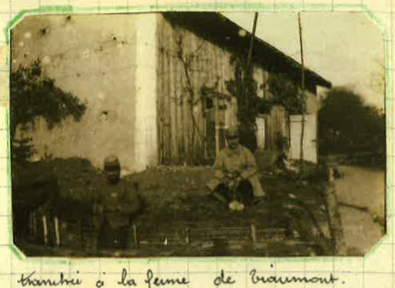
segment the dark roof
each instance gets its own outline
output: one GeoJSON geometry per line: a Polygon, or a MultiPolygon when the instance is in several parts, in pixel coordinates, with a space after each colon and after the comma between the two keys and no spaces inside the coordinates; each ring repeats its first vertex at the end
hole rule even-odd
{"type": "MultiPolygon", "coordinates": [[[[244,29],[224,16],[219,13],[213,12],[163,12],[164,17],[173,24],[195,32],[205,39],[210,41],[220,46],[228,49],[241,55],[247,55],[250,44],[250,33],[246,30],[246,36],[242,37],[239,34],[240,29],[244,29]]],[[[253,55],[253,61],[261,65],[270,71],[286,73],[296,82],[301,82],[301,65],[296,61],[273,46],[255,36],[253,55]]],[[[306,68],[305,71],[306,86],[320,85],[329,88],[331,87],[331,83],[313,71],[306,68]]]]}

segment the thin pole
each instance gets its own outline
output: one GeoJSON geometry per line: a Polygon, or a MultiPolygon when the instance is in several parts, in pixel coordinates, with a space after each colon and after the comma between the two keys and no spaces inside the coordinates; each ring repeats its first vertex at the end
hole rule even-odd
{"type": "Polygon", "coordinates": [[[245,70],[244,76],[241,93],[242,93],[242,96],[244,99],[245,95],[246,81],[249,75],[250,71],[251,61],[254,43],[255,35],[259,12],[255,12],[254,17],[253,27],[251,36],[250,40],[249,53],[248,51],[247,64],[245,70]]]}
{"type": "Polygon", "coordinates": [[[60,246],[61,242],[60,236],[59,225],[59,221],[58,217],[55,217],[54,220],[55,228],[56,244],[58,246],[60,246]]]}
{"type": "Polygon", "coordinates": [[[47,218],[44,214],[42,217],[43,229],[44,243],[47,247],[48,243],[48,233],[47,218]]]}
{"type": "Polygon", "coordinates": [[[303,148],[304,141],[305,119],[305,73],[304,58],[303,39],[302,32],[302,28],[300,12],[298,14],[299,37],[300,42],[301,58],[301,89],[302,105],[301,103],[302,109],[302,117],[301,128],[300,149],[300,159],[301,167],[303,167],[304,153],[304,146],[303,148]]]}
{"type": "Polygon", "coordinates": [[[255,244],[257,239],[256,238],[256,226],[254,220],[251,224],[251,238],[253,243],[255,244]]]}
{"type": "Polygon", "coordinates": [[[186,228],[185,233],[186,238],[185,241],[186,239],[186,244],[189,245],[190,243],[190,228],[186,228]]]}
{"type": "Polygon", "coordinates": [[[256,31],[258,17],[259,13],[257,12],[255,12],[254,17],[253,28],[251,36],[250,41],[249,51],[247,61],[247,65],[246,69],[247,73],[249,72],[249,68],[250,68],[252,54],[253,50],[254,42],[256,31]]]}
{"type": "Polygon", "coordinates": [[[135,225],[133,225],[133,233],[134,247],[137,249],[139,249],[139,240],[137,226],[135,225]]]}
{"type": "Polygon", "coordinates": [[[387,81],[386,76],[386,68],[385,64],[386,56],[385,57],[386,53],[386,45],[383,45],[384,51],[384,65],[382,66],[383,70],[383,87],[384,103],[386,103],[386,98],[387,94],[386,85],[387,81]]]}

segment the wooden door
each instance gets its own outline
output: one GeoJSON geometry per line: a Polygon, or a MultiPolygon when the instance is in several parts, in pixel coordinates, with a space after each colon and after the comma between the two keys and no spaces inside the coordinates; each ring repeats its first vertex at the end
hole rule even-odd
{"type": "MultiPolygon", "coordinates": [[[[318,159],[317,150],[317,114],[309,114],[305,116],[304,138],[303,141],[303,156],[304,160],[312,162],[316,164],[318,159]]],[[[296,160],[300,159],[300,144],[302,132],[302,115],[290,115],[290,149],[289,154],[290,158],[296,160]]]]}
{"type": "Polygon", "coordinates": [[[257,145],[257,149],[261,149],[261,150],[265,149],[266,134],[266,130],[265,124],[266,126],[265,119],[266,118],[261,117],[257,117],[256,120],[257,131],[256,132],[257,145]]]}

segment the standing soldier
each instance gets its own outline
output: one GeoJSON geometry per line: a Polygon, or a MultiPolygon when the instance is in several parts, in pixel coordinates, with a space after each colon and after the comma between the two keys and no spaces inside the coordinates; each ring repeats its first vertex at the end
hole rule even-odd
{"type": "Polygon", "coordinates": [[[234,129],[228,130],[226,135],[228,144],[227,147],[220,151],[217,156],[214,165],[215,172],[212,179],[207,184],[207,186],[212,193],[213,196],[225,203],[229,203],[232,210],[243,210],[245,205],[249,205],[252,201],[257,202],[265,195],[263,191],[257,175],[257,170],[255,158],[251,151],[247,148],[239,144],[238,132],[234,129]]]}
{"type": "Polygon", "coordinates": [[[100,227],[98,243],[99,249],[127,249],[127,233],[130,226],[130,222],[133,216],[140,212],[142,208],[142,200],[139,194],[137,183],[132,184],[121,180],[120,175],[121,169],[119,159],[115,156],[107,156],[104,161],[104,169],[107,179],[107,184],[99,191],[94,208],[94,213],[100,216],[100,227]]]}

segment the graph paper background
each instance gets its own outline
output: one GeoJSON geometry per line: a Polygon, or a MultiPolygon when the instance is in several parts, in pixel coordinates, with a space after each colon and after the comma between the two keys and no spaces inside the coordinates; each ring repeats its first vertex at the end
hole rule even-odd
{"type": "MultiPolygon", "coordinates": [[[[59,279],[59,273],[63,272],[66,276],[83,279],[83,284],[79,287],[96,287],[96,281],[100,279],[105,282],[105,287],[116,287],[124,267],[139,286],[147,287],[145,283],[147,268],[164,278],[185,277],[190,281],[189,287],[214,287],[213,281],[222,269],[236,281],[235,287],[249,287],[253,286],[276,287],[276,284],[251,284],[249,273],[250,269],[256,269],[260,275],[295,276],[309,276],[328,277],[329,273],[333,273],[342,280],[335,283],[334,287],[378,287],[383,288],[395,287],[394,260],[394,217],[393,192],[394,141],[393,68],[393,40],[395,14],[392,0],[374,0],[364,1],[344,0],[340,1],[320,0],[291,2],[280,0],[229,1],[232,5],[221,4],[215,0],[187,1],[162,1],[144,0],[142,5],[132,0],[0,0],[0,93],[0,287],[20,287],[17,281],[22,273],[27,275],[36,270],[36,278],[59,279]],[[173,258],[125,260],[93,259],[26,259],[12,246],[10,208],[10,195],[9,147],[7,135],[9,84],[9,61],[8,25],[21,11],[32,9],[37,13],[50,10],[46,6],[71,6],[79,11],[100,12],[107,12],[110,7],[118,7],[116,11],[124,12],[151,11],[158,9],[242,11],[261,9],[265,4],[265,10],[275,13],[294,11],[326,11],[331,14],[340,11],[355,11],[369,15],[383,29],[387,46],[387,58],[386,65],[388,81],[387,86],[386,111],[388,116],[387,125],[387,153],[388,157],[387,186],[387,211],[388,235],[364,258],[351,257],[343,258],[330,257],[322,258],[272,258],[173,258]],[[90,10],[83,10],[88,6],[90,10]]],[[[318,284],[302,284],[288,284],[289,287],[302,287],[321,286],[318,284]]],[[[57,7],[54,12],[61,11],[57,7]]]]}

